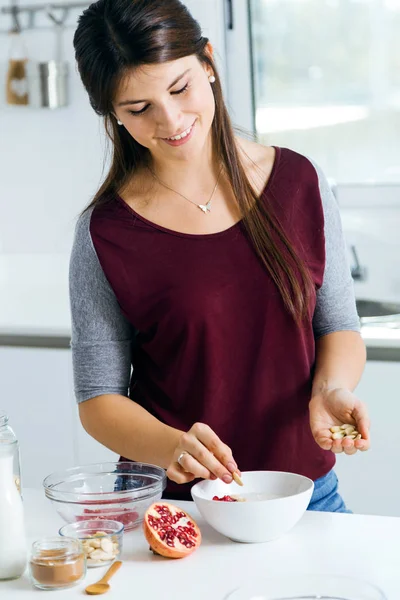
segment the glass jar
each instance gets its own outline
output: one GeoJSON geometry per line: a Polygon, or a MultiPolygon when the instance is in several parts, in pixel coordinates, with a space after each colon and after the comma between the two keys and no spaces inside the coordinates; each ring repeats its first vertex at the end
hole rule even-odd
{"type": "Polygon", "coordinates": [[[27,561],[27,551],[23,504],[21,495],[19,449],[18,441],[13,431],[8,425],[8,418],[4,412],[0,412],[0,580],[14,579],[20,577],[25,570],[27,561]]]}
{"type": "Polygon", "coordinates": [[[15,484],[21,496],[22,496],[21,476],[20,457],[20,452],[18,440],[12,428],[10,427],[8,415],[4,411],[0,410],[0,444],[8,445],[8,451],[13,454],[13,473],[15,484]]]}
{"type": "Polygon", "coordinates": [[[86,576],[86,559],[82,544],[78,539],[68,538],[54,537],[56,538],[44,538],[33,543],[30,557],[29,568],[31,580],[34,586],[43,590],[54,590],[68,588],[78,584],[86,576]]]}

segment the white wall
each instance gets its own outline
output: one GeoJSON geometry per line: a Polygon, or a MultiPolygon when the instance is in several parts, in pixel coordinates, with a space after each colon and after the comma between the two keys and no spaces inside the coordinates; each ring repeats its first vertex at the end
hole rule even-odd
{"type": "MultiPolygon", "coordinates": [[[[69,106],[55,111],[25,107],[10,107],[5,104],[4,94],[0,94],[0,200],[2,217],[0,221],[0,248],[3,253],[37,254],[46,253],[65,253],[69,252],[75,216],[81,211],[96,189],[100,181],[102,160],[101,133],[100,122],[90,107],[74,67],[72,40],[74,28],[69,27],[64,34],[64,56],[70,63],[70,88],[71,102],[69,106]]],[[[52,59],[55,41],[54,30],[39,30],[24,32],[29,57],[36,61],[52,59]]],[[[5,81],[9,37],[4,34],[0,36],[1,81],[5,81]]],[[[71,15],[70,24],[75,22],[75,15],[71,15]]],[[[43,18],[38,20],[38,24],[48,22],[43,18]]],[[[2,30],[6,19],[2,17],[2,30]]]]}

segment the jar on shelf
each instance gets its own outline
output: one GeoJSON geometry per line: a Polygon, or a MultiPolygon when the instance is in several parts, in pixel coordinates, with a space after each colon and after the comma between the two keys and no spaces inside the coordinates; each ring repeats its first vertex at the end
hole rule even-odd
{"type": "Polygon", "coordinates": [[[30,558],[29,567],[31,580],[34,586],[43,590],[52,590],[68,588],[74,586],[84,579],[86,572],[86,559],[82,544],[79,540],[72,538],[67,538],[56,537],[52,538],[44,538],[33,543],[30,558]]]}
{"type": "Polygon", "coordinates": [[[19,444],[14,432],[8,424],[8,415],[0,410],[0,580],[13,579],[20,577],[25,570],[27,561],[27,551],[23,504],[21,492],[21,478],[19,444]]]}

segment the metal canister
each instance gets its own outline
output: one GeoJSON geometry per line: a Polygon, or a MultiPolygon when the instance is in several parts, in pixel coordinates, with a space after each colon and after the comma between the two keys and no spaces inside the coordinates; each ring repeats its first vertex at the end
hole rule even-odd
{"type": "Polygon", "coordinates": [[[57,109],[66,106],[69,100],[68,88],[69,78],[69,65],[66,61],[60,62],[51,60],[46,62],[30,62],[28,69],[29,91],[29,104],[34,107],[41,108],[57,109]]]}

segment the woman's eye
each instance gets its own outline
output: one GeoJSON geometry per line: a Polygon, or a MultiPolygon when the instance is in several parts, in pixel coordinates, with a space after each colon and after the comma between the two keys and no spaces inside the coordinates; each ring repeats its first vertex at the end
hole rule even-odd
{"type": "Polygon", "coordinates": [[[135,111],[129,110],[128,112],[132,115],[138,115],[142,114],[146,111],[149,106],[149,104],[139,111],[135,111]]]}
{"type": "MultiPolygon", "coordinates": [[[[129,112],[130,114],[135,116],[143,114],[149,107],[151,105],[146,105],[144,108],[139,111],[134,111],[130,110],[129,112]]],[[[189,86],[189,84],[186,84],[184,87],[179,90],[170,93],[173,95],[178,95],[183,93],[186,92],[189,86]]]]}
{"type": "Polygon", "coordinates": [[[176,94],[181,94],[185,92],[188,88],[188,84],[187,83],[184,87],[179,90],[178,90],[174,92],[170,92],[175,95],[176,94]]]}

